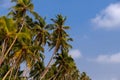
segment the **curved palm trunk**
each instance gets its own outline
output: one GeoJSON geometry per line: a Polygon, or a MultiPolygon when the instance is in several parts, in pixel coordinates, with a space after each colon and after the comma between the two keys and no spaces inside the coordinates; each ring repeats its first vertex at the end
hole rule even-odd
{"type": "Polygon", "coordinates": [[[5,75],[2,80],[5,80],[8,75],[13,69],[15,67],[11,67],[7,73],[5,75]]]}
{"type": "Polygon", "coordinates": [[[9,80],[11,79],[13,71],[13,70],[12,68],[10,75],[9,80]]]}
{"type": "Polygon", "coordinates": [[[57,73],[57,74],[54,75],[47,80],[52,80],[53,77],[53,80],[55,80],[57,77],[62,67],[62,65],[61,65],[57,73]]]}
{"type": "Polygon", "coordinates": [[[62,65],[60,65],[60,67],[56,75],[53,80],[57,80],[56,79],[62,67],[62,65]]]}
{"type": "Polygon", "coordinates": [[[7,47],[8,39],[10,38],[6,37],[3,42],[2,47],[2,57],[3,57],[7,47]]]}
{"type": "MultiPolygon", "coordinates": [[[[4,58],[3,56],[0,60],[0,67],[6,57],[13,46],[16,41],[18,37],[17,35],[16,35],[12,43],[6,52],[4,56],[4,58]]],[[[24,21],[23,19],[23,23],[18,33],[20,33],[24,25],[24,21]]]]}
{"type": "Polygon", "coordinates": [[[50,59],[50,60],[47,65],[40,78],[40,80],[42,80],[45,76],[49,70],[49,68],[54,56],[58,50],[59,46],[59,41],[57,41],[56,46],[52,55],[50,59]]]}
{"type": "Polygon", "coordinates": [[[19,68],[18,66],[17,68],[17,72],[16,72],[14,80],[16,80],[18,74],[19,68]]]}
{"type": "Polygon", "coordinates": [[[5,80],[6,78],[16,65],[19,61],[21,59],[21,55],[18,59],[12,66],[5,75],[2,80],[5,80]]]}
{"type": "MultiPolygon", "coordinates": [[[[5,52],[7,48],[8,37],[6,37],[3,42],[2,47],[2,51],[0,57],[0,62],[1,62],[3,57],[4,57],[5,52]]],[[[1,63],[0,65],[1,67],[1,63]]]]}

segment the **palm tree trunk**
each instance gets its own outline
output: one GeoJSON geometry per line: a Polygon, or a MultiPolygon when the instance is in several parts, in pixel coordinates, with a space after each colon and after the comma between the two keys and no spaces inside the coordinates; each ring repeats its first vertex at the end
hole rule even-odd
{"type": "Polygon", "coordinates": [[[8,38],[7,36],[4,40],[3,44],[2,45],[2,58],[5,52],[7,47],[8,38]]]}
{"type": "Polygon", "coordinates": [[[53,80],[57,80],[56,79],[62,67],[62,65],[60,65],[59,69],[57,73],[57,74],[54,75],[47,80],[52,80],[53,77],[53,80]]]}
{"type": "Polygon", "coordinates": [[[16,80],[18,74],[19,68],[19,66],[17,66],[17,72],[16,72],[14,80],[16,80]]]}
{"type": "Polygon", "coordinates": [[[50,60],[47,65],[40,78],[40,80],[42,80],[44,78],[48,71],[51,63],[53,59],[54,56],[58,50],[59,46],[59,39],[56,44],[56,46],[52,55],[50,59],[50,60]]]}
{"type": "Polygon", "coordinates": [[[60,65],[60,67],[56,75],[53,80],[57,80],[56,79],[62,67],[62,65],[60,65]]]}
{"type": "Polygon", "coordinates": [[[7,76],[12,70],[14,67],[11,67],[7,73],[5,75],[2,80],[5,80],[7,76]]]}
{"type": "MultiPolygon", "coordinates": [[[[4,57],[5,52],[7,48],[8,37],[6,37],[3,42],[2,47],[2,51],[0,57],[0,62],[1,62],[3,57],[4,57]]],[[[0,65],[1,67],[2,62],[0,65]]]]}
{"type": "Polygon", "coordinates": [[[8,75],[13,69],[19,61],[21,57],[21,55],[17,60],[8,71],[5,75],[2,80],[5,80],[8,75]]]}
{"type": "MultiPolygon", "coordinates": [[[[6,57],[13,46],[16,41],[18,37],[17,35],[16,35],[12,43],[6,52],[4,56],[4,58],[3,56],[0,60],[0,67],[6,57]]],[[[24,25],[24,19],[21,27],[18,33],[20,33],[24,25]]]]}
{"type": "Polygon", "coordinates": [[[13,70],[12,68],[9,79],[10,80],[13,72],[13,70]]]}

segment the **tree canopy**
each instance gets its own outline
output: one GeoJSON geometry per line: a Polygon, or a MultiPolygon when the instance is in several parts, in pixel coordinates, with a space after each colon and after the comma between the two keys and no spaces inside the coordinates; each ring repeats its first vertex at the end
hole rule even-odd
{"type": "Polygon", "coordinates": [[[16,5],[12,6],[8,15],[0,16],[0,80],[29,80],[27,79],[36,80],[90,80],[90,78],[86,75],[85,71],[81,74],[76,65],[73,58],[69,55],[69,50],[73,47],[68,43],[73,40],[66,31],[71,27],[65,25],[66,17],[65,17],[60,14],[56,15],[56,17],[51,19],[52,23],[47,24],[44,18],[34,11],[34,6],[31,0],[12,0],[10,1],[16,3],[14,4],[16,5]],[[52,55],[47,65],[45,67],[45,53],[46,47],[48,47],[50,52],[46,53],[46,54],[50,54],[52,51],[52,55]],[[21,69],[22,64],[26,64],[26,69],[21,69]]]}

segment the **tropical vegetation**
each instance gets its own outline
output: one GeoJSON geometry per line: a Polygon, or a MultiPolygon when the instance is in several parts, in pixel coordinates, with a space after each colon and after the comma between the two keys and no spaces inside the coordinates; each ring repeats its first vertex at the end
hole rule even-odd
{"type": "Polygon", "coordinates": [[[65,26],[66,17],[64,17],[60,14],[59,14],[54,18],[50,20],[54,23],[51,23],[47,24],[44,18],[34,11],[34,6],[31,0],[12,0],[10,1],[16,3],[10,8],[10,12],[6,15],[4,16],[0,16],[0,80],[91,80],[86,74],[85,72],[81,73],[79,72],[78,68],[77,68],[73,58],[69,55],[69,50],[73,47],[68,43],[73,40],[66,31],[70,28],[69,26],[65,26]],[[45,54],[52,54],[52,55],[48,63],[49,64],[45,64],[45,54]],[[45,53],[45,49],[46,50],[49,49],[48,53],[45,53]]]}

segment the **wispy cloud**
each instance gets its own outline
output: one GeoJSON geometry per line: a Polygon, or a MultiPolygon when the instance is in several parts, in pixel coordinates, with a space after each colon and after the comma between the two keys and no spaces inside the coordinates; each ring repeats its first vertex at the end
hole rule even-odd
{"type": "Polygon", "coordinates": [[[119,63],[120,65],[120,53],[114,53],[116,54],[108,55],[100,55],[95,59],[93,60],[99,63],[119,63]]]}
{"type": "Polygon", "coordinates": [[[72,58],[74,58],[75,59],[83,57],[82,56],[82,55],[80,51],[81,50],[75,49],[73,51],[72,49],[69,53],[70,56],[71,54],[72,58]]]}
{"type": "Polygon", "coordinates": [[[116,3],[111,4],[100,12],[100,14],[99,14],[94,18],[92,20],[92,24],[93,22],[94,26],[101,28],[113,29],[114,28],[120,28],[120,2],[116,3]]]}

